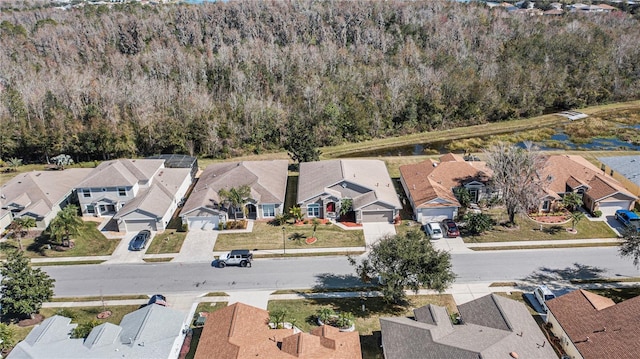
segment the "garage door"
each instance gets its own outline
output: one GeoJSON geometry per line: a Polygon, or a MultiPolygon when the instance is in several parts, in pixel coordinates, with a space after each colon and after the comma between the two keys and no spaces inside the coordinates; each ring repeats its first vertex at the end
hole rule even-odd
{"type": "Polygon", "coordinates": [[[629,201],[614,201],[610,202],[600,202],[598,209],[601,211],[603,216],[613,216],[615,215],[615,211],[621,209],[628,209],[629,207],[629,201]]]}
{"type": "Polygon", "coordinates": [[[422,218],[419,220],[423,223],[432,222],[439,222],[445,219],[453,219],[454,212],[454,208],[450,207],[444,208],[438,208],[422,209],[422,218]]]}
{"type": "Polygon", "coordinates": [[[393,219],[393,211],[370,211],[368,212],[362,212],[362,222],[368,223],[377,222],[381,222],[390,223],[393,219]]]}
{"type": "Polygon", "coordinates": [[[155,220],[126,220],[125,223],[126,231],[131,232],[135,232],[143,230],[147,230],[156,231],[157,229],[155,220]]]}
{"type": "Polygon", "coordinates": [[[218,216],[214,217],[188,217],[188,230],[212,230],[217,228],[218,224],[218,216]]]}

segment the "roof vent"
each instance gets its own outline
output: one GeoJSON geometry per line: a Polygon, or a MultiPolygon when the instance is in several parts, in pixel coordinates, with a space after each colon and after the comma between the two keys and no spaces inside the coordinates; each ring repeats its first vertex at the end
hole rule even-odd
{"type": "Polygon", "coordinates": [[[434,162],[433,165],[433,167],[437,167],[438,165],[439,164],[434,162]]]}
{"type": "Polygon", "coordinates": [[[348,183],[344,182],[340,185],[344,188],[347,188],[347,184],[348,183]]]}
{"type": "Polygon", "coordinates": [[[519,356],[516,352],[510,352],[509,354],[511,357],[516,359],[520,357],[519,356]]]}

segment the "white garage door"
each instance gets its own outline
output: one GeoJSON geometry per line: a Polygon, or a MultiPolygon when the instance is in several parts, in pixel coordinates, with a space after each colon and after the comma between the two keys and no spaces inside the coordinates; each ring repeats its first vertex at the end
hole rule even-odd
{"type": "Polygon", "coordinates": [[[362,222],[367,223],[381,222],[386,223],[390,223],[393,219],[393,211],[368,211],[366,212],[362,212],[362,222]]]}
{"type": "Polygon", "coordinates": [[[125,223],[126,231],[133,232],[144,230],[157,231],[156,222],[155,220],[126,220],[125,223]]]}
{"type": "Polygon", "coordinates": [[[453,219],[454,213],[455,208],[451,207],[447,207],[445,208],[436,208],[422,209],[422,217],[420,220],[423,224],[429,222],[439,222],[445,219],[453,219]]]}
{"type": "Polygon", "coordinates": [[[621,209],[628,209],[630,204],[629,201],[614,201],[610,202],[600,202],[598,209],[601,211],[603,216],[613,216],[615,215],[615,211],[621,209]]]}
{"type": "Polygon", "coordinates": [[[212,230],[218,228],[218,217],[188,217],[188,230],[212,230]]]}

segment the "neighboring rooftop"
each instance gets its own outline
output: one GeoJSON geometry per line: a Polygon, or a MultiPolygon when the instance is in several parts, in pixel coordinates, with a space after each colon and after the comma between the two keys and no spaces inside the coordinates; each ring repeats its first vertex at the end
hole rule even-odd
{"type": "Polygon", "coordinates": [[[183,154],[161,154],[147,157],[147,159],[161,159],[165,160],[165,167],[170,168],[190,168],[197,162],[197,158],[195,157],[183,154]]]}
{"type": "Polygon", "coordinates": [[[132,186],[139,182],[147,182],[153,177],[164,164],[165,160],[161,159],[118,159],[103,162],[93,169],[89,176],[76,187],[81,188],[93,188],[104,187],[127,186],[132,186]]]}
{"type": "Polygon", "coordinates": [[[209,314],[200,338],[195,355],[195,359],[246,359],[261,358],[278,359],[282,358],[317,359],[353,359],[362,357],[358,332],[341,332],[336,328],[324,325],[315,329],[310,333],[305,333],[291,329],[271,329],[268,324],[269,320],[269,312],[265,310],[240,303],[237,303],[209,314]]]}
{"type": "Polygon", "coordinates": [[[395,359],[416,358],[427,359],[454,358],[458,359],[499,358],[535,358],[544,359],[558,357],[525,306],[521,303],[493,294],[491,294],[458,306],[459,311],[464,324],[453,325],[445,307],[430,305],[414,310],[415,320],[402,317],[380,318],[384,355],[385,359],[395,359]]]}
{"type": "Polygon", "coordinates": [[[70,339],[70,333],[78,324],[71,324],[71,319],[57,315],[46,319],[32,330],[22,342],[18,343],[7,358],[12,359],[35,359],[66,358],[70,359],[79,358],[105,359],[118,357],[135,359],[162,358],[175,358],[179,352],[184,337],[182,333],[184,317],[184,313],[160,305],[152,304],[124,316],[120,325],[105,323],[94,328],[86,339],[70,339]]]}
{"type": "Polygon", "coordinates": [[[577,290],[551,300],[547,304],[550,312],[570,339],[584,359],[614,358],[640,358],[640,300],[640,296],[615,304],[611,299],[583,290],[577,290]]]}
{"type": "Polygon", "coordinates": [[[640,155],[633,155],[631,156],[600,157],[599,156],[598,160],[637,185],[640,186],[640,155]]]}

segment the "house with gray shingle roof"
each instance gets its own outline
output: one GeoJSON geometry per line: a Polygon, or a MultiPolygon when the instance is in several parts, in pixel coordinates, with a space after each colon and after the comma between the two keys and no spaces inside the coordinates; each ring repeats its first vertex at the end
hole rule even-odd
{"type": "Polygon", "coordinates": [[[365,160],[344,159],[340,160],[333,160],[301,163],[300,167],[298,184],[297,203],[302,209],[306,218],[326,218],[333,219],[339,216],[342,199],[351,199],[356,222],[392,222],[398,214],[402,207],[384,162],[377,160],[365,160]]]}
{"type": "Polygon", "coordinates": [[[618,181],[627,189],[636,196],[640,196],[640,155],[634,155],[630,156],[598,157],[598,159],[602,164],[600,169],[605,173],[607,173],[618,181]]]}
{"type": "Polygon", "coordinates": [[[145,229],[156,231],[164,230],[192,182],[191,168],[168,168],[164,166],[165,159],[120,159],[103,162],[94,169],[82,182],[77,185],[77,194],[83,216],[112,217],[116,220],[119,231],[137,231],[145,229]]]}
{"type": "Polygon", "coordinates": [[[7,358],[12,359],[21,359],[90,358],[94,359],[109,358],[155,359],[166,358],[171,359],[178,358],[185,335],[185,313],[155,304],[151,304],[126,315],[119,325],[105,323],[93,328],[87,338],[71,339],[70,334],[78,325],[71,323],[71,319],[57,315],[46,319],[39,325],[34,327],[24,340],[16,345],[7,358]]]}
{"type": "Polygon", "coordinates": [[[226,222],[229,218],[234,217],[233,209],[225,207],[223,199],[217,193],[222,189],[228,190],[245,185],[250,187],[250,199],[244,205],[244,210],[235,213],[235,218],[244,218],[245,214],[250,219],[271,219],[278,215],[283,213],[288,174],[288,162],[284,160],[273,160],[271,161],[247,161],[212,164],[204,170],[185,204],[182,209],[181,214],[183,223],[188,224],[188,229],[217,229],[219,224],[226,222]]]}
{"type": "Polygon", "coordinates": [[[401,359],[412,358],[431,359],[450,358],[465,359],[494,358],[534,358],[545,359],[558,357],[525,306],[521,303],[495,294],[491,294],[458,306],[461,324],[453,324],[446,308],[433,305],[425,306],[414,310],[414,319],[402,317],[380,318],[383,350],[385,359],[401,359]]]}
{"type": "Polygon", "coordinates": [[[18,174],[0,188],[0,228],[6,228],[14,218],[31,217],[36,220],[36,228],[45,230],[57,213],[74,199],[75,195],[74,188],[90,173],[92,169],[74,168],[61,171],[36,171],[18,174]]]}

